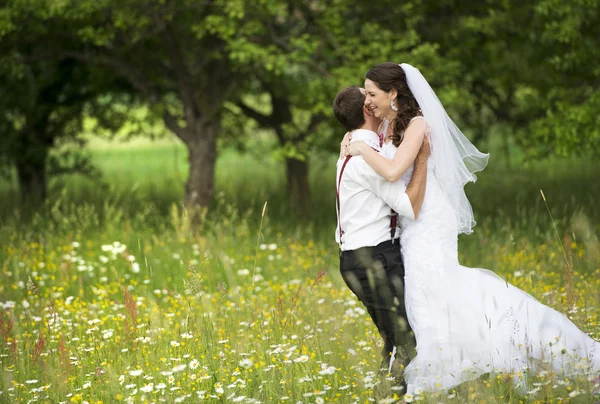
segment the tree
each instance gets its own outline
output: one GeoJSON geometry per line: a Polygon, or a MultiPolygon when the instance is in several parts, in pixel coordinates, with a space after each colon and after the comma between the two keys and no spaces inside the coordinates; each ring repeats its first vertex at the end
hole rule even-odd
{"type": "Polygon", "coordinates": [[[234,1],[152,0],[145,1],[85,0],[74,4],[56,5],[42,14],[41,18],[61,21],[69,27],[67,32],[60,33],[79,45],[56,50],[62,57],[75,59],[93,66],[100,66],[128,81],[137,96],[144,100],[154,112],[162,117],[166,126],[187,146],[190,169],[186,186],[185,205],[190,208],[207,206],[212,197],[217,138],[220,131],[224,103],[235,95],[247,82],[246,67],[258,60],[265,64],[281,65],[284,57],[276,48],[259,46],[252,39],[264,30],[257,21],[259,15],[262,19],[277,18],[282,4],[275,1],[259,2],[234,1]]]}
{"type": "MultiPolygon", "coordinates": [[[[207,206],[212,196],[217,133],[219,133],[224,102],[232,96],[244,81],[243,68],[247,60],[254,57],[269,58],[268,50],[253,47],[249,38],[259,29],[253,17],[254,13],[277,13],[277,4],[273,2],[254,5],[243,1],[135,0],[83,0],[72,4],[38,0],[30,2],[10,1],[2,11],[0,18],[2,42],[9,42],[7,38],[28,37],[22,34],[25,26],[32,39],[20,41],[14,52],[21,53],[37,40],[46,37],[44,52],[35,52],[35,60],[62,65],[74,61],[87,65],[89,69],[102,68],[106,77],[118,77],[127,83],[131,96],[147,103],[154,113],[162,117],[166,126],[186,144],[189,154],[190,170],[186,188],[185,202],[188,207],[207,206]]],[[[60,88],[53,87],[48,90],[52,97],[60,98],[60,88]]],[[[39,100],[32,100],[35,111],[39,100]]],[[[85,80],[76,84],[85,88],[85,80]]],[[[32,138],[21,137],[27,144],[32,138]]]]}
{"type": "Polygon", "coordinates": [[[285,157],[287,180],[287,192],[291,211],[304,213],[309,210],[310,190],[308,182],[309,153],[315,148],[337,148],[343,132],[333,117],[331,106],[336,93],[345,86],[362,83],[366,69],[385,60],[410,61],[415,64],[427,65],[431,71],[433,65],[442,64],[437,56],[435,47],[421,42],[415,31],[405,24],[410,7],[400,7],[394,2],[382,2],[368,5],[346,1],[341,1],[330,4],[289,1],[285,15],[274,21],[262,21],[268,27],[262,39],[264,47],[273,44],[287,55],[285,66],[279,72],[259,64],[253,66],[252,76],[257,85],[251,89],[266,94],[270,104],[267,112],[260,111],[244,102],[242,96],[236,103],[240,111],[258,123],[260,127],[273,130],[278,140],[280,153],[285,157]],[[382,14],[393,18],[381,19],[382,14]]]}
{"type": "Polygon", "coordinates": [[[454,105],[466,126],[475,129],[474,142],[480,143],[495,125],[502,125],[506,147],[510,136],[532,156],[545,156],[552,153],[564,155],[585,151],[589,145],[588,140],[594,139],[597,148],[597,123],[588,112],[598,105],[594,95],[598,88],[598,71],[590,67],[599,56],[598,45],[600,15],[598,2],[584,0],[565,2],[546,0],[538,2],[504,1],[473,2],[469,3],[452,0],[430,2],[422,1],[418,8],[423,10],[423,17],[418,21],[417,32],[426,40],[440,45],[440,52],[443,57],[460,65],[462,74],[455,79],[462,94],[454,105]],[[566,129],[566,133],[579,133],[578,141],[569,135],[569,142],[560,134],[566,129]],[[560,123],[569,122],[569,129],[560,123]]]}
{"type": "Polygon", "coordinates": [[[538,43],[544,49],[545,57],[542,61],[552,74],[543,94],[548,106],[544,114],[533,122],[531,126],[532,135],[523,142],[534,156],[544,156],[550,154],[565,156],[576,154],[600,155],[600,117],[597,113],[600,109],[600,70],[595,67],[600,59],[600,49],[597,42],[600,37],[600,5],[597,1],[579,0],[564,2],[553,0],[540,1],[535,9],[537,26],[541,33],[538,43]]]}
{"type": "MultiPolygon", "coordinates": [[[[58,61],[23,63],[23,59],[35,54],[36,48],[26,54],[22,49],[2,58],[2,70],[0,90],[0,161],[5,176],[11,176],[10,167],[15,167],[22,204],[35,206],[46,198],[48,180],[49,176],[75,172],[91,174],[93,170],[88,160],[76,152],[64,151],[59,155],[50,151],[65,140],[77,141],[81,132],[85,109],[91,106],[100,92],[110,87],[107,83],[97,86],[90,70],[72,59],[65,59],[58,61]]],[[[3,43],[4,49],[9,42],[5,36],[3,43]]]]}
{"type": "Polygon", "coordinates": [[[103,102],[101,95],[112,93],[114,98],[118,94],[130,91],[127,82],[86,65],[73,58],[50,55],[49,51],[68,46],[65,37],[54,35],[64,27],[60,24],[41,24],[35,4],[28,2],[10,2],[0,11],[0,173],[11,178],[15,168],[19,188],[21,203],[34,206],[45,200],[48,190],[48,179],[53,176],[72,173],[92,175],[97,174],[87,158],[80,153],[78,148],[63,149],[58,146],[70,143],[81,147],[84,143],[81,135],[85,118],[93,114],[102,122],[101,127],[115,131],[128,117],[117,113],[112,104],[103,102]],[[29,24],[20,24],[26,20],[29,24]]]}

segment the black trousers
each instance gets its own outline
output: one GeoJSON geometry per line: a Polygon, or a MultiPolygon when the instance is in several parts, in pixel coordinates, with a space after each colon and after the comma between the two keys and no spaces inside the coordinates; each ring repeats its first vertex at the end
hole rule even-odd
{"type": "Polygon", "coordinates": [[[394,243],[390,240],[373,247],[366,247],[355,250],[340,252],[340,270],[345,283],[364,305],[383,339],[384,345],[382,352],[384,359],[389,358],[395,345],[397,349],[396,358],[405,363],[409,362],[408,351],[410,346],[415,346],[414,334],[408,324],[404,298],[404,278],[405,272],[397,239],[394,243]]]}

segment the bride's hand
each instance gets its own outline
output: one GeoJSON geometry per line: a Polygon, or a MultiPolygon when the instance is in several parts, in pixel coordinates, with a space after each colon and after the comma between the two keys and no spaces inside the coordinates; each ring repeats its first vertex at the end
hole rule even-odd
{"type": "Polygon", "coordinates": [[[366,143],[365,142],[361,140],[356,140],[358,141],[351,142],[347,148],[346,149],[346,156],[350,155],[355,156],[361,155],[365,147],[368,147],[366,143]]]}
{"type": "Polygon", "coordinates": [[[347,154],[346,155],[346,151],[350,143],[352,137],[350,132],[346,132],[346,133],[340,145],[340,159],[344,158],[347,154]]]}

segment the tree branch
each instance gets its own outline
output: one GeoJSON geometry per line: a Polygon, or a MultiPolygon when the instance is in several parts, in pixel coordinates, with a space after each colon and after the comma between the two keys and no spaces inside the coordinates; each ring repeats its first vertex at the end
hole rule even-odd
{"type": "Polygon", "coordinates": [[[131,64],[130,64],[123,60],[107,54],[101,54],[99,51],[94,54],[88,52],[68,51],[61,52],[61,57],[69,57],[84,63],[104,65],[112,68],[115,72],[123,77],[130,82],[132,86],[145,95],[146,95],[151,103],[157,102],[159,98],[149,82],[138,68],[131,64]]]}
{"type": "Polygon", "coordinates": [[[245,115],[252,119],[254,119],[261,127],[266,128],[271,128],[273,123],[273,115],[266,115],[259,112],[240,101],[234,104],[239,107],[245,115]]]}
{"type": "Polygon", "coordinates": [[[187,130],[179,125],[177,118],[167,112],[165,112],[162,117],[166,127],[170,130],[186,144],[188,145],[192,140],[192,136],[190,136],[187,130]]]}
{"type": "MultiPolygon", "coordinates": [[[[278,35],[272,22],[267,22],[266,26],[270,34],[272,41],[283,50],[291,54],[294,50],[286,39],[278,35]]],[[[314,62],[313,59],[309,59],[309,60],[301,62],[311,68],[318,72],[327,77],[333,77],[333,74],[328,71],[321,66],[314,62]]]]}
{"type": "Polygon", "coordinates": [[[326,119],[325,115],[319,114],[315,115],[313,115],[310,123],[309,123],[306,133],[311,133],[315,131],[318,125],[325,121],[326,121],[326,119]]]}
{"type": "Polygon", "coordinates": [[[293,138],[294,142],[292,143],[297,143],[305,139],[312,133],[315,131],[318,125],[326,120],[325,116],[321,114],[316,114],[311,117],[311,120],[305,130],[298,129],[298,135],[293,138]]]}

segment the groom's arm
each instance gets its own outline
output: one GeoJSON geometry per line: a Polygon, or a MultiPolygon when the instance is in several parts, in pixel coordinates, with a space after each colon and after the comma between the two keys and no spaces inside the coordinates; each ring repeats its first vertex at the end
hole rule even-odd
{"type": "Polygon", "coordinates": [[[414,214],[415,221],[417,219],[424,199],[426,186],[427,168],[427,163],[430,153],[430,146],[427,137],[425,137],[418,155],[415,160],[413,173],[410,181],[407,187],[406,192],[410,200],[414,214]]]}
{"type": "Polygon", "coordinates": [[[410,184],[407,189],[402,180],[395,182],[390,182],[380,175],[361,158],[351,160],[355,169],[348,172],[347,176],[352,178],[356,182],[379,197],[399,215],[415,220],[418,215],[424,198],[427,167],[427,159],[430,153],[429,148],[429,144],[425,140],[415,160],[415,167],[410,184]]]}
{"type": "Polygon", "coordinates": [[[357,158],[350,161],[354,169],[349,171],[347,175],[349,179],[355,182],[371,192],[380,198],[399,215],[414,220],[414,211],[409,197],[406,192],[407,188],[402,180],[395,182],[390,182],[380,175],[373,169],[361,158],[357,158]]]}

